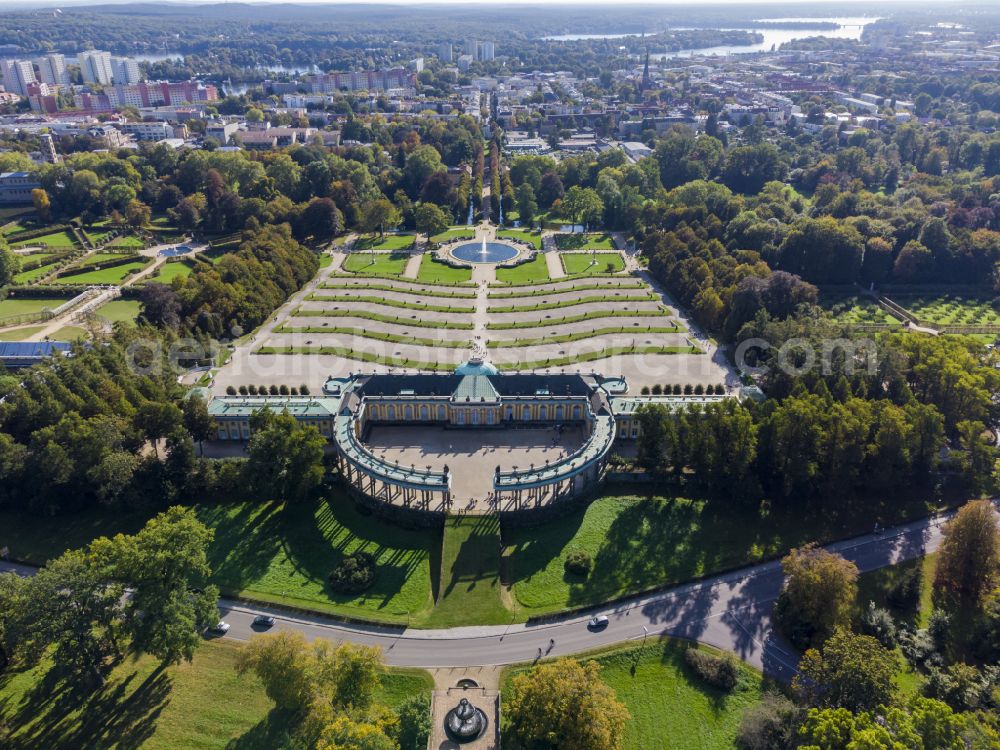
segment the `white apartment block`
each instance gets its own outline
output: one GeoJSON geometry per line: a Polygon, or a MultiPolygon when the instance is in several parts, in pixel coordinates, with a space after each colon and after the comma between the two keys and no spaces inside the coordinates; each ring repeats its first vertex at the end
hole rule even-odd
{"type": "Polygon", "coordinates": [[[487,41],[480,44],[480,59],[483,61],[492,61],[495,57],[495,46],[494,42],[487,41]]]}
{"type": "Polygon", "coordinates": [[[113,71],[111,63],[111,57],[110,52],[95,50],[79,53],[78,58],[84,81],[88,83],[103,85],[109,85],[113,79],[113,71]]]}
{"type": "Polygon", "coordinates": [[[0,73],[2,73],[5,90],[23,96],[27,96],[27,86],[37,82],[31,61],[25,60],[1,60],[0,65],[0,73]]]}
{"type": "Polygon", "coordinates": [[[66,86],[70,85],[70,77],[66,64],[64,55],[57,53],[53,53],[36,59],[35,62],[39,70],[39,76],[41,81],[52,86],[66,86]]]}
{"type": "Polygon", "coordinates": [[[114,84],[137,84],[143,79],[137,61],[131,58],[121,57],[111,57],[111,64],[114,84]]]}

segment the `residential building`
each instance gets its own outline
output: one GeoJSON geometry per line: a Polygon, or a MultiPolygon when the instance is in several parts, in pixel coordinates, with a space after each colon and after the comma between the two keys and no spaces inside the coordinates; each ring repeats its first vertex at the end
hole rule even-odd
{"type": "Polygon", "coordinates": [[[53,53],[40,58],[35,61],[38,67],[40,80],[45,83],[51,86],[70,86],[70,78],[63,54],[53,53]]]}
{"type": "Polygon", "coordinates": [[[29,172],[8,172],[0,174],[0,205],[32,205],[32,190],[42,187],[36,178],[29,172]]]}
{"type": "Polygon", "coordinates": [[[111,53],[104,51],[94,50],[81,53],[78,57],[83,79],[87,83],[102,85],[110,85],[113,80],[113,71],[111,63],[111,53]]]}
{"type": "Polygon", "coordinates": [[[492,61],[495,57],[495,44],[491,41],[481,42],[480,49],[480,59],[483,61],[492,61]]]}
{"type": "Polygon", "coordinates": [[[307,143],[312,136],[317,132],[314,128],[274,127],[263,130],[257,131],[239,131],[235,137],[241,142],[244,148],[263,150],[281,148],[298,143],[307,143]]]}
{"type": "Polygon", "coordinates": [[[438,45],[437,56],[442,62],[449,63],[453,62],[453,45],[449,42],[445,42],[438,45]]]}
{"type": "Polygon", "coordinates": [[[174,137],[174,128],[166,122],[158,121],[152,122],[132,122],[124,123],[121,127],[124,133],[131,136],[138,141],[159,141],[165,139],[174,137]]]}
{"type": "Polygon", "coordinates": [[[137,84],[143,79],[137,61],[131,58],[119,57],[111,57],[111,64],[113,76],[113,80],[115,84],[137,84]]]}
{"type": "Polygon", "coordinates": [[[475,39],[469,38],[464,42],[464,53],[472,57],[473,62],[479,58],[479,41],[475,39]]]}
{"type": "Polygon", "coordinates": [[[412,60],[408,65],[408,67],[417,73],[422,72],[424,68],[424,57],[420,57],[412,60]]]}
{"type": "Polygon", "coordinates": [[[359,71],[313,75],[306,76],[305,85],[313,93],[333,93],[343,90],[350,90],[385,91],[396,88],[405,89],[413,88],[415,84],[415,75],[413,71],[402,68],[393,68],[388,70],[378,71],[359,71]]]}
{"type": "Polygon", "coordinates": [[[29,85],[37,81],[32,64],[29,60],[8,60],[0,60],[0,73],[2,73],[5,90],[23,96],[27,96],[29,85]]]}
{"type": "Polygon", "coordinates": [[[206,126],[204,136],[212,138],[222,145],[228,145],[230,139],[239,129],[239,123],[233,122],[209,122],[206,126]]]}

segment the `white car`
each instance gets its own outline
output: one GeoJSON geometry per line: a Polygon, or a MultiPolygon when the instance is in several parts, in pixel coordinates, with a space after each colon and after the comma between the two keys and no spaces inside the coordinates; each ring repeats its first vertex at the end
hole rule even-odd
{"type": "Polygon", "coordinates": [[[588,629],[594,631],[603,630],[609,623],[609,618],[603,614],[592,618],[588,624],[588,629]]]}
{"type": "Polygon", "coordinates": [[[230,629],[230,624],[224,621],[220,620],[215,626],[209,628],[209,632],[220,635],[225,635],[230,629]]]}

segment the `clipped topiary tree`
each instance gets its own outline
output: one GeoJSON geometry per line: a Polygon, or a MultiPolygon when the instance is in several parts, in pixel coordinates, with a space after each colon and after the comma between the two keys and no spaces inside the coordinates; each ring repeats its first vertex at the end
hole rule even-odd
{"type": "Polygon", "coordinates": [[[694,394],[697,395],[703,395],[705,391],[703,385],[699,384],[697,384],[694,389],[694,394]]]}
{"type": "Polygon", "coordinates": [[[304,383],[299,386],[299,393],[302,395],[310,395],[310,391],[309,387],[305,384],[304,383]]]}
{"type": "Polygon", "coordinates": [[[278,390],[280,395],[287,396],[289,395],[289,387],[285,384],[281,384],[278,390]]]}
{"type": "Polygon", "coordinates": [[[227,386],[226,391],[227,395],[237,395],[237,391],[235,387],[231,385],[227,386]]]}
{"type": "Polygon", "coordinates": [[[258,393],[257,385],[251,384],[247,387],[240,386],[245,390],[248,391],[250,395],[256,396],[258,393]]]}

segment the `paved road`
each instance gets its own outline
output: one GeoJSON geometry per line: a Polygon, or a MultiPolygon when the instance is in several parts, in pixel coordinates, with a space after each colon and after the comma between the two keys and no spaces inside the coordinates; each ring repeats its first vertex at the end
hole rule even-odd
{"type": "MultiPolygon", "coordinates": [[[[787,681],[794,673],[798,656],[771,628],[770,613],[783,583],[779,562],[765,563],[604,607],[586,615],[562,618],[551,623],[459,628],[439,631],[343,624],[321,616],[290,614],[283,609],[249,605],[225,599],[220,600],[220,613],[232,627],[227,637],[244,641],[256,632],[251,623],[256,614],[267,613],[278,618],[273,630],[299,630],[309,637],[382,646],[387,664],[430,668],[503,665],[534,660],[540,647],[545,656],[563,656],[605,646],[667,635],[693,639],[734,653],[768,675],[787,681]],[[607,628],[594,634],[587,629],[587,621],[595,613],[605,614],[611,619],[607,628]]],[[[827,546],[855,562],[863,573],[936,550],[942,540],[941,527],[952,515],[947,514],[827,546]]],[[[31,575],[33,568],[0,561],[0,569],[31,575]]]]}

